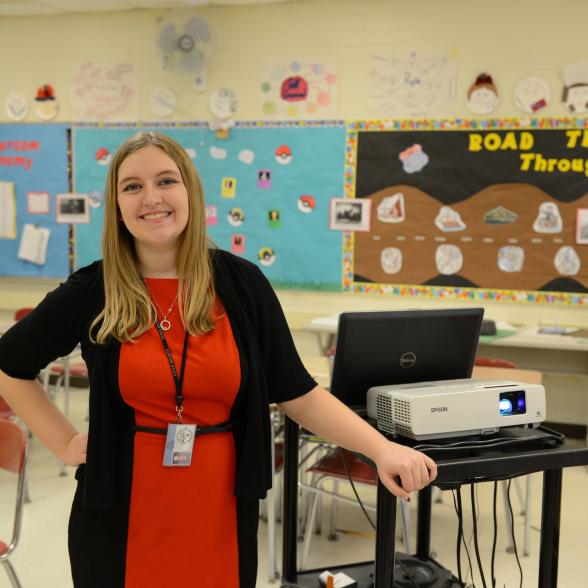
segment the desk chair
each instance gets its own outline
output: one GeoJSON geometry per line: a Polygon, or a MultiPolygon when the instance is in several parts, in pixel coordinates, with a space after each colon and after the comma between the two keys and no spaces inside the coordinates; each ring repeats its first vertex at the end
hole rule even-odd
{"type": "Polygon", "coordinates": [[[25,434],[17,424],[8,420],[0,419],[0,468],[18,475],[16,498],[12,538],[8,544],[0,540],[0,561],[3,565],[13,588],[22,588],[9,557],[17,546],[20,535],[23,505],[25,493],[25,479],[27,456],[27,447],[25,434]]]}
{"type": "MultiPolygon", "coordinates": [[[[473,377],[480,379],[500,380],[502,379],[511,380],[534,384],[541,384],[543,376],[541,372],[535,370],[517,369],[516,364],[503,360],[495,360],[491,358],[477,358],[474,366],[473,377]],[[478,363],[478,359],[484,359],[484,363],[478,363]],[[497,365],[502,362],[510,365],[497,365]]],[[[530,528],[531,524],[529,511],[532,498],[531,474],[526,477],[525,495],[524,499],[518,479],[514,479],[515,488],[520,501],[523,506],[524,524],[523,555],[528,556],[529,550],[530,528]]],[[[512,534],[512,521],[508,505],[507,482],[501,481],[507,528],[507,551],[511,553],[514,551],[514,538],[512,534]]]]}
{"type": "MultiPolygon", "coordinates": [[[[336,501],[341,501],[355,506],[359,506],[355,498],[350,498],[337,492],[339,482],[348,480],[345,464],[355,485],[373,487],[377,486],[378,477],[375,467],[363,460],[359,456],[340,447],[335,447],[329,451],[307,470],[314,475],[310,484],[298,483],[302,488],[312,493],[304,534],[304,541],[300,565],[301,570],[305,569],[307,563],[311,539],[315,529],[315,523],[320,496],[325,495],[331,497],[331,517],[329,538],[336,536],[335,529],[335,509],[336,501]],[[334,492],[323,489],[323,484],[330,479],[334,482],[334,492]]],[[[403,540],[406,552],[410,554],[408,503],[399,500],[403,523],[403,540]]],[[[363,503],[366,510],[376,511],[375,505],[363,503]]]]}

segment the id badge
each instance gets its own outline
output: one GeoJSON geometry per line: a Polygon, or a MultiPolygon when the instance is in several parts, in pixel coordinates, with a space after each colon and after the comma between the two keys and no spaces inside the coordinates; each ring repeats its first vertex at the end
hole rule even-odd
{"type": "Polygon", "coordinates": [[[194,442],[196,434],[196,425],[192,424],[173,424],[169,423],[167,428],[167,432],[163,462],[163,466],[170,467],[188,467],[191,463],[194,442]]]}

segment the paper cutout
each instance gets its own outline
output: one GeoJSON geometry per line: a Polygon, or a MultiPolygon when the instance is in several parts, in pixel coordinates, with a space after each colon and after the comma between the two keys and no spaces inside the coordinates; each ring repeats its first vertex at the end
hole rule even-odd
{"type": "Polygon", "coordinates": [[[46,262],[47,249],[51,231],[47,228],[40,228],[28,223],[24,225],[21,239],[17,255],[18,258],[39,265],[44,265],[46,262]]]}
{"type": "Polygon", "coordinates": [[[95,156],[96,160],[99,165],[106,166],[110,163],[112,156],[109,150],[105,147],[101,147],[96,151],[95,156]]]}
{"type": "Polygon", "coordinates": [[[98,63],[90,60],[79,65],[72,78],[71,89],[71,102],[72,110],[77,120],[92,121],[130,121],[138,119],[139,107],[139,78],[137,66],[130,63],[98,63]]]}
{"type": "Polygon", "coordinates": [[[239,234],[233,234],[231,238],[231,251],[236,254],[245,254],[245,235],[239,234]]]}
{"type": "Polygon", "coordinates": [[[391,247],[387,247],[381,251],[380,258],[380,263],[383,271],[388,274],[395,274],[400,272],[402,268],[403,255],[401,250],[399,248],[391,247]]]}
{"type": "Polygon", "coordinates": [[[399,158],[402,162],[402,165],[405,172],[410,174],[419,172],[429,163],[429,157],[422,149],[421,145],[415,143],[414,145],[406,149],[399,154],[399,158]]]}
{"type": "Polygon", "coordinates": [[[228,214],[227,219],[230,225],[237,227],[242,225],[245,219],[244,211],[241,208],[235,207],[230,209],[228,214]]]}
{"type": "Polygon", "coordinates": [[[56,195],[56,222],[63,224],[88,224],[90,221],[90,208],[87,196],[86,194],[65,193],[56,195]]]}
{"type": "Polygon", "coordinates": [[[442,115],[451,113],[455,102],[456,63],[455,56],[449,52],[442,54],[425,54],[413,52],[402,56],[371,54],[371,87],[369,91],[369,105],[373,115],[380,118],[442,115]]]}
{"type": "Polygon", "coordinates": [[[543,202],[539,207],[539,212],[533,224],[533,230],[540,233],[560,233],[563,229],[563,221],[557,204],[553,202],[543,202]]]}
{"type": "Polygon", "coordinates": [[[13,182],[8,182],[0,181],[0,239],[16,239],[17,235],[16,222],[16,210],[15,187],[13,182]]]}
{"type": "Polygon", "coordinates": [[[389,223],[397,223],[405,221],[405,212],[404,195],[399,192],[384,198],[377,207],[377,219],[382,222],[389,223]]]}
{"type": "Polygon", "coordinates": [[[220,120],[220,121],[232,118],[237,109],[237,100],[233,90],[225,87],[226,88],[218,88],[212,91],[209,97],[209,109],[215,118],[220,120]]]}
{"type": "Polygon", "coordinates": [[[197,155],[197,153],[195,149],[193,148],[186,148],[185,150],[188,155],[190,158],[191,160],[196,159],[197,155]]]}
{"type": "Polygon", "coordinates": [[[265,266],[272,266],[276,259],[276,254],[274,250],[270,247],[262,247],[258,253],[258,258],[261,264],[265,266]]]}
{"type": "Polygon", "coordinates": [[[241,162],[248,165],[253,163],[253,162],[255,158],[255,154],[253,151],[249,150],[241,150],[239,153],[238,158],[241,162]]]}
{"type": "Polygon", "coordinates": [[[210,148],[210,154],[213,159],[224,160],[227,156],[227,151],[224,149],[218,148],[214,146],[210,148]]]}
{"type": "Polygon", "coordinates": [[[514,100],[517,107],[524,112],[531,114],[535,113],[547,106],[551,96],[550,88],[548,84],[544,79],[536,77],[529,77],[520,81],[515,89],[514,96],[514,100]]]}
{"type": "Polygon", "coordinates": [[[298,199],[297,204],[298,210],[304,213],[310,213],[314,210],[316,205],[316,201],[314,197],[310,195],[301,195],[298,199]]]}
{"type": "Polygon", "coordinates": [[[272,184],[271,179],[271,170],[264,169],[258,171],[258,188],[263,189],[270,189],[272,184]]]}
{"type": "Polygon", "coordinates": [[[235,198],[237,181],[235,177],[223,177],[221,183],[221,196],[225,198],[235,198]]]}
{"type": "Polygon", "coordinates": [[[575,275],[579,272],[581,266],[581,262],[579,257],[575,250],[570,246],[562,246],[557,252],[554,259],[554,265],[557,271],[562,275],[570,276],[575,275]]]}
{"type": "Polygon", "coordinates": [[[564,87],[562,95],[563,106],[570,112],[576,114],[580,114],[588,112],[588,62],[577,62],[579,63],[568,64],[564,66],[564,87]]]}
{"type": "Polygon", "coordinates": [[[367,199],[356,199],[332,198],[330,212],[330,228],[333,230],[358,231],[370,231],[370,221],[371,201],[367,199]]]}
{"type": "Polygon", "coordinates": [[[46,121],[54,119],[57,115],[59,111],[59,103],[55,96],[54,90],[52,86],[48,84],[46,84],[37,88],[37,94],[34,103],[34,113],[41,120],[46,121]]]}
{"type": "Polygon", "coordinates": [[[103,196],[102,192],[96,190],[91,192],[87,195],[90,207],[94,208],[98,208],[102,205],[103,201],[103,196]]]}
{"type": "Polygon", "coordinates": [[[448,206],[442,206],[439,210],[438,214],[434,221],[436,226],[441,230],[445,232],[451,232],[465,230],[466,226],[459,213],[448,206]]]}
{"type": "Polygon", "coordinates": [[[508,224],[516,222],[518,215],[515,213],[502,206],[498,206],[488,211],[484,215],[484,222],[491,224],[508,224]]]}
{"type": "Polygon", "coordinates": [[[206,224],[209,225],[218,225],[218,211],[216,205],[209,204],[205,206],[206,224]]]}
{"type": "Polygon", "coordinates": [[[164,86],[156,88],[151,94],[150,99],[150,106],[153,113],[158,117],[167,117],[172,115],[176,111],[177,105],[177,96],[171,88],[164,86]]]}
{"type": "Polygon", "coordinates": [[[450,275],[458,273],[461,269],[463,265],[463,256],[460,249],[456,245],[450,244],[443,244],[438,247],[435,254],[435,259],[437,270],[444,275],[450,275]]]}
{"type": "Polygon", "coordinates": [[[15,93],[10,93],[5,99],[4,105],[6,114],[8,118],[14,121],[21,121],[25,119],[28,113],[28,105],[26,99],[22,95],[15,93]]]}
{"type": "Polygon", "coordinates": [[[575,240],[577,244],[588,244],[588,209],[577,209],[576,214],[576,223],[575,240]]]}
{"type": "Polygon", "coordinates": [[[279,63],[267,64],[261,86],[261,106],[264,117],[284,118],[284,114],[290,118],[298,117],[307,118],[335,118],[337,114],[337,77],[334,72],[333,63],[292,60],[289,64],[279,63]]]}
{"type": "Polygon", "coordinates": [[[501,271],[510,273],[522,271],[525,258],[525,252],[521,247],[509,245],[500,248],[498,252],[498,260],[497,262],[498,266],[501,271]]]}
{"type": "Polygon", "coordinates": [[[286,145],[281,145],[276,149],[275,154],[275,158],[277,162],[283,165],[286,165],[290,163],[292,159],[292,153],[290,148],[286,145]]]}
{"type": "Polygon", "coordinates": [[[50,210],[50,194],[47,192],[27,192],[26,196],[27,208],[27,212],[30,214],[49,214],[50,210]]]}
{"type": "Polygon", "coordinates": [[[475,81],[470,87],[468,91],[466,104],[473,113],[481,115],[487,115],[494,111],[498,105],[498,93],[492,78],[489,74],[483,73],[477,76],[475,81]]]}
{"type": "Polygon", "coordinates": [[[278,209],[272,209],[268,211],[268,227],[273,229],[281,227],[280,212],[278,209]]]}

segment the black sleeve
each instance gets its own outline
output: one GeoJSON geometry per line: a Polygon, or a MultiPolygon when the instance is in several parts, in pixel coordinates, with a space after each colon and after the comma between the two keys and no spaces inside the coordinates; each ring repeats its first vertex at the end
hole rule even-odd
{"type": "Polygon", "coordinates": [[[258,341],[266,377],[269,398],[270,402],[278,403],[290,400],[305,394],[318,385],[310,375],[304,366],[295,347],[286,319],[278,299],[271,285],[265,276],[257,266],[253,266],[252,273],[252,285],[256,296],[257,315],[258,341]]]}
{"type": "Polygon", "coordinates": [[[8,375],[15,378],[33,380],[46,365],[58,358],[68,355],[81,340],[84,329],[88,329],[87,306],[100,294],[96,290],[100,283],[101,269],[99,262],[95,263],[79,270],[70,276],[67,281],[46,295],[42,301],[33,311],[10,328],[0,339],[0,369],[8,375]]]}

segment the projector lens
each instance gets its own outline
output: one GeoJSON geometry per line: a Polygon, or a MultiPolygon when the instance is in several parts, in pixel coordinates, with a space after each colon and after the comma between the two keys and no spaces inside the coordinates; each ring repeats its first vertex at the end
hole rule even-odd
{"type": "Polygon", "coordinates": [[[525,390],[512,390],[514,391],[502,392],[499,396],[499,414],[502,416],[518,415],[526,413],[526,407],[525,390]]]}

